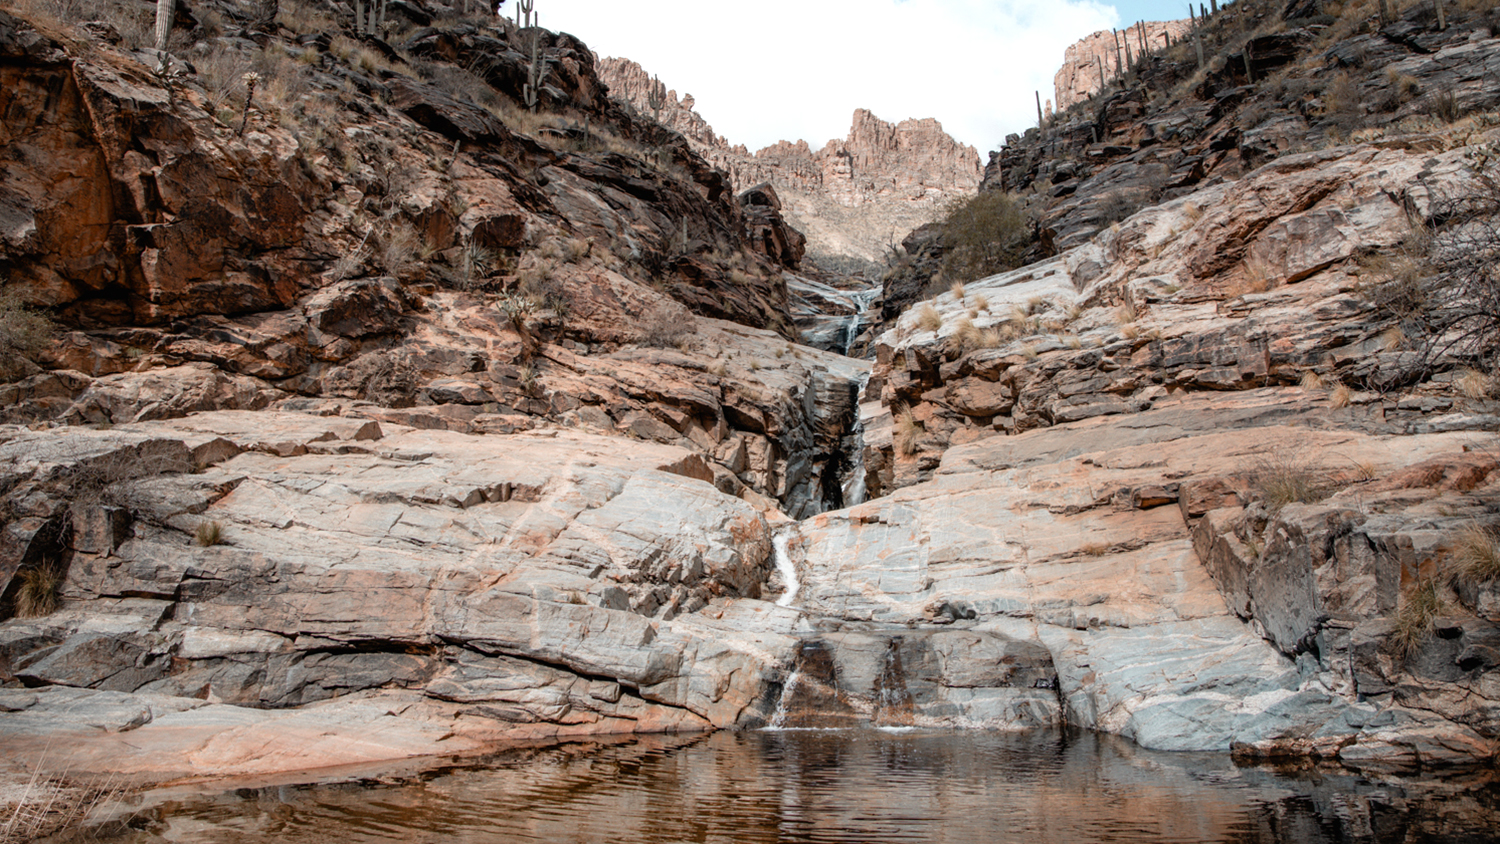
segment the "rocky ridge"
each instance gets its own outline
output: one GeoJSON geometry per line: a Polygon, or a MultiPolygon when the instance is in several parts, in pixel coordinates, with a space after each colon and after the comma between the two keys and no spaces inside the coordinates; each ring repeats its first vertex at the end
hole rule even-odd
{"type": "Polygon", "coordinates": [[[771,183],[785,204],[784,213],[793,226],[809,237],[809,253],[824,260],[848,257],[878,263],[900,235],[932,219],[947,200],[972,193],[979,183],[978,152],[951,139],[935,119],[909,119],[891,125],[864,109],[855,110],[849,134],[843,141],[835,139],[815,151],[805,140],[784,141],[753,152],[718,135],[694,109],[694,98],[660,86],[641,66],[627,59],[605,58],[599,62],[600,74],[612,93],[640,113],[655,116],[649,100],[653,88],[659,86],[661,123],[683,134],[700,154],[727,174],[740,191],[762,183],[771,183]]]}
{"type": "Polygon", "coordinates": [[[1054,111],[1064,111],[1092,97],[1126,71],[1140,57],[1165,48],[1188,33],[1193,25],[1191,21],[1146,22],[1141,21],[1123,30],[1095,32],[1067,48],[1060,68],[1054,78],[1054,100],[1048,102],[1044,113],[1049,115],[1054,111]],[[1127,44],[1132,55],[1126,57],[1127,44]]]}

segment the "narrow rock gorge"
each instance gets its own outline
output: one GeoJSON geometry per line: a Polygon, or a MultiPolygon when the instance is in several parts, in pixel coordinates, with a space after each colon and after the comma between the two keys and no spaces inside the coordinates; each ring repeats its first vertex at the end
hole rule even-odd
{"type": "MultiPolygon", "coordinates": [[[[14,779],[65,746],[73,767],[146,781],[287,773],[612,734],[853,725],[993,730],[1070,727],[1123,736],[1156,751],[1230,751],[1242,760],[1309,759],[1373,774],[1492,769],[1500,736],[1500,388],[1494,334],[1424,334],[1447,306],[1399,310],[1433,275],[1404,275],[1398,259],[1427,255],[1440,269],[1494,221],[1500,37],[1485,12],[1452,10],[1441,30],[1416,5],[1392,21],[1228,12],[1202,24],[1220,59],[1199,70],[1186,41],[993,154],[982,188],[1029,196],[1039,261],[902,304],[887,288],[805,270],[791,191],[924,201],[961,189],[963,147],[933,182],[898,156],[837,190],[826,168],[938,128],[889,126],[864,113],[846,145],[725,167],[704,149],[726,146],[674,96],[670,122],[623,101],[592,53],[574,37],[428,3],[394,3],[388,38],[356,38],[349,18],[289,0],[271,15],[219,0],[182,9],[166,59],[143,47],[142,20],[59,21],[55,7],[6,0],[0,13],[0,261],[10,325],[46,315],[47,341],[7,335],[17,370],[0,386],[0,767],[14,779]],[[1421,92],[1348,126],[1334,96],[1307,81],[1332,69],[1364,100],[1412,79],[1421,92]]],[[[1484,262],[1466,264],[1460,305],[1494,283],[1484,262]]]]}

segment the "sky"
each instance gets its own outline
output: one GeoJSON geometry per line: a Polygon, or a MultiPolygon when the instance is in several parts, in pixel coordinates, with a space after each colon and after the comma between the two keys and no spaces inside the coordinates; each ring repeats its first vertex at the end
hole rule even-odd
{"type": "MultiPolygon", "coordinates": [[[[657,0],[630,4],[616,0],[534,0],[540,26],[576,35],[599,55],[632,58],[679,95],[693,94],[697,109],[719,134],[754,151],[780,140],[807,140],[815,149],[848,133],[854,109],[865,108],[892,124],[907,118],[936,117],[951,136],[978,149],[982,160],[1010,134],[1036,124],[1035,90],[1047,101],[1053,97],[1053,78],[1067,46],[1097,30],[1123,27],[1138,20],[1168,20],[1186,16],[1186,0],[1048,0],[797,0],[787,3],[657,0]]],[[[513,17],[514,0],[501,9],[513,17]]]]}

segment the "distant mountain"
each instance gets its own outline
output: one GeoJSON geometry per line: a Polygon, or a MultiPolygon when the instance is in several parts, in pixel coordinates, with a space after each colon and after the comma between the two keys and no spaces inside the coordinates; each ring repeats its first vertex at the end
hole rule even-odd
{"type": "MultiPolygon", "coordinates": [[[[978,151],[951,138],[936,119],[910,119],[892,125],[864,109],[855,110],[847,138],[829,141],[816,151],[804,140],[782,141],[753,153],[719,135],[694,109],[694,97],[663,88],[658,120],[664,125],[683,134],[703,157],[729,174],[738,191],[769,181],[780,195],[788,221],[808,236],[808,256],[821,263],[880,262],[889,246],[914,228],[933,219],[947,200],[976,191],[982,174],[978,151]]],[[[648,101],[654,78],[638,64],[627,59],[607,58],[598,61],[599,77],[609,85],[611,95],[643,113],[656,116],[648,101]]]]}

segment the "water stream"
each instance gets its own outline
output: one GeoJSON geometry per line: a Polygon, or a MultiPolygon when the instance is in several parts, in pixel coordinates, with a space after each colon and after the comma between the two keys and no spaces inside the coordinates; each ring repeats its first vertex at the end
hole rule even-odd
{"type": "Polygon", "coordinates": [[[787,531],[783,530],[774,534],[772,542],[774,551],[776,568],[786,585],[785,593],[775,601],[778,606],[789,607],[796,596],[800,583],[795,564],[790,558],[788,552],[788,546],[789,536],[787,531]]]}
{"type": "Polygon", "coordinates": [[[843,507],[850,507],[863,503],[867,496],[867,485],[864,452],[864,426],[860,409],[865,400],[866,391],[871,376],[867,372],[861,379],[855,400],[854,411],[855,417],[851,430],[844,438],[843,449],[846,456],[848,468],[842,480],[843,507]]]}

